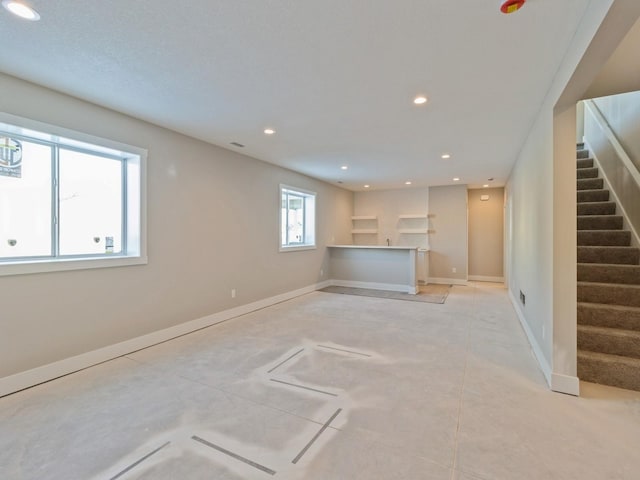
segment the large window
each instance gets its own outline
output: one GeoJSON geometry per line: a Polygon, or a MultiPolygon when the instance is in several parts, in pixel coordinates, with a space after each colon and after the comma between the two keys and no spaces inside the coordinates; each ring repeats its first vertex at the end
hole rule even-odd
{"type": "Polygon", "coordinates": [[[281,185],[280,190],[281,209],[280,218],[280,251],[315,248],[315,193],[281,185]]]}
{"type": "Polygon", "coordinates": [[[46,271],[146,263],[143,253],[142,179],[145,152],[139,149],[6,115],[0,113],[0,275],[46,271]]]}

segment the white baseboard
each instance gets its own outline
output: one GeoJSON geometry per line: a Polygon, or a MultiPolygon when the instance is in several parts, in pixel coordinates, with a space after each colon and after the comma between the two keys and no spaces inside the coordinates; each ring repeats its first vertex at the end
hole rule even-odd
{"type": "Polygon", "coordinates": [[[542,350],[525,319],[525,317],[520,305],[510,288],[508,294],[527,337],[535,356],[551,390],[560,393],[579,396],[579,379],[575,376],[569,376],[562,374],[554,373],[548,361],[542,352],[542,350]]]}
{"type": "Polygon", "coordinates": [[[461,279],[457,279],[438,277],[429,277],[428,282],[428,283],[441,284],[458,285],[467,286],[469,281],[461,279]]]}
{"type": "Polygon", "coordinates": [[[330,285],[333,286],[370,289],[379,290],[383,290],[400,292],[413,294],[417,294],[418,290],[416,286],[397,284],[392,284],[372,282],[352,281],[348,280],[330,279],[330,285]]]}
{"type": "Polygon", "coordinates": [[[61,377],[122,356],[222,322],[317,290],[332,285],[330,280],[316,284],[213,314],[171,327],[78,355],[12,375],[0,379],[0,397],[61,377]]]}
{"type": "Polygon", "coordinates": [[[506,279],[502,276],[491,276],[473,275],[469,275],[468,278],[469,281],[493,282],[496,283],[504,283],[506,279]]]}
{"type": "Polygon", "coordinates": [[[520,305],[513,294],[512,289],[508,290],[509,297],[527,337],[536,359],[549,386],[551,387],[552,383],[552,370],[550,365],[543,353],[542,350],[529,326],[521,309],[520,305]]]}

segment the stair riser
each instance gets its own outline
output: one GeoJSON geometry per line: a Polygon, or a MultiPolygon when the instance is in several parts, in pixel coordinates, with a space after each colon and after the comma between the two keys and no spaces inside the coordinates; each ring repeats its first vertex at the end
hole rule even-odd
{"type": "Polygon", "coordinates": [[[590,151],[586,149],[580,149],[578,150],[577,151],[577,159],[584,159],[589,157],[590,151]]]}
{"type": "Polygon", "coordinates": [[[581,179],[577,180],[577,190],[591,190],[602,189],[604,185],[603,179],[600,178],[596,179],[581,179]]]}
{"type": "Polygon", "coordinates": [[[601,230],[593,231],[579,230],[577,233],[577,238],[578,246],[630,246],[631,242],[631,234],[629,231],[617,230],[611,231],[601,230]]]}
{"type": "Polygon", "coordinates": [[[615,202],[594,202],[590,203],[582,203],[577,205],[577,214],[582,216],[583,215],[614,215],[616,212],[616,206],[615,202]]]}
{"type": "Polygon", "coordinates": [[[595,168],[581,168],[577,169],[577,179],[598,178],[598,169],[597,167],[595,168]]]}
{"type": "Polygon", "coordinates": [[[579,329],[577,337],[578,349],[583,350],[614,355],[624,356],[634,358],[640,358],[640,339],[636,336],[612,335],[600,332],[586,332],[579,329]]]}
{"type": "Polygon", "coordinates": [[[592,158],[585,158],[581,159],[577,159],[577,169],[589,168],[593,168],[594,166],[594,162],[592,158]]]}
{"type": "Polygon", "coordinates": [[[579,246],[577,250],[577,262],[582,263],[612,264],[637,265],[640,261],[640,249],[629,247],[610,247],[588,246],[579,246]]]}
{"type": "Polygon", "coordinates": [[[577,203],[586,202],[592,202],[609,201],[610,195],[608,190],[597,189],[599,190],[585,190],[577,192],[577,203]]]}
{"type": "Polygon", "coordinates": [[[640,285],[640,266],[620,265],[611,265],[587,264],[579,263],[577,266],[577,275],[578,281],[588,282],[607,283],[635,285],[640,285]]]}
{"type": "Polygon", "coordinates": [[[625,306],[640,307],[640,286],[634,285],[617,285],[613,284],[609,285],[584,283],[579,283],[577,287],[577,298],[578,302],[582,302],[617,305],[625,306]]]}
{"type": "Polygon", "coordinates": [[[579,303],[577,307],[577,319],[578,325],[586,325],[600,327],[615,328],[629,330],[640,331],[640,311],[634,310],[627,310],[611,307],[604,307],[586,303],[579,303]]]}
{"type": "Polygon", "coordinates": [[[623,227],[623,220],[621,216],[608,215],[610,216],[581,216],[577,218],[577,230],[621,230],[623,227]]]}
{"type": "Polygon", "coordinates": [[[630,365],[622,363],[615,363],[603,362],[593,359],[579,356],[577,373],[580,380],[596,383],[618,387],[627,389],[640,391],[640,366],[630,365]]]}

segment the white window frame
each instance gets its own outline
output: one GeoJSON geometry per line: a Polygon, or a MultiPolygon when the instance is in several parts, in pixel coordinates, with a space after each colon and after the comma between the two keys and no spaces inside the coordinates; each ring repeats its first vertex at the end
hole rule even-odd
{"type": "Polygon", "coordinates": [[[280,184],[279,189],[278,205],[279,215],[279,252],[286,252],[316,249],[316,221],[317,215],[316,211],[317,199],[317,193],[315,192],[287,185],[280,184]],[[302,243],[288,243],[282,237],[283,216],[282,207],[283,194],[290,193],[304,198],[304,223],[303,230],[305,239],[302,243]]]}
{"type": "Polygon", "coordinates": [[[87,151],[116,157],[122,160],[126,173],[123,177],[123,194],[124,210],[123,243],[127,248],[120,253],[105,255],[82,255],[59,257],[13,258],[0,261],[0,276],[112,267],[147,264],[146,203],[146,170],[147,150],[122,143],[5,113],[0,111],[0,130],[18,136],[39,141],[56,144],[61,147],[87,151]]]}

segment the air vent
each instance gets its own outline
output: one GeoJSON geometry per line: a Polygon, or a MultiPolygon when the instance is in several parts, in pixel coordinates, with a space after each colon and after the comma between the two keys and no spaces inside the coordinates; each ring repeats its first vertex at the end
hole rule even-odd
{"type": "Polygon", "coordinates": [[[237,147],[243,148],[246,146],[237,142],[232,142],[229,144],[233,145],[237,147]]]}

